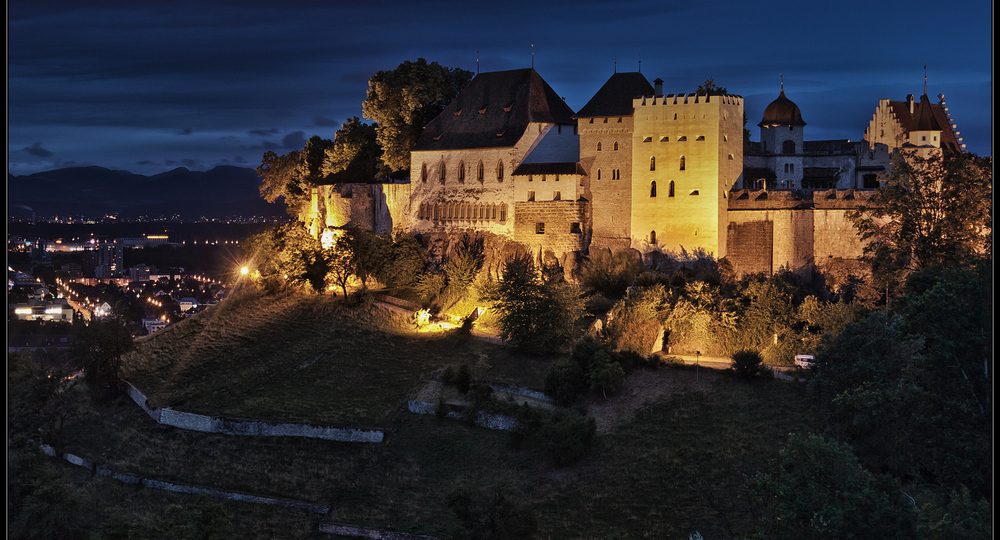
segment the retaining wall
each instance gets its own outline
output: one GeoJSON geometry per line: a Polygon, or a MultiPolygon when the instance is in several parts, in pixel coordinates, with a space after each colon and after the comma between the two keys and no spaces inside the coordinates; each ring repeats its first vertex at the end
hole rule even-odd
{"type": "Polygon", "coordinates": [[[152,418],[160,424],[187,430],[231,435],[248,436],[300,437],[345,442],[368,443],[382,443],[384,438],[384,431],[376,429],[347,428],[297,423],[276,423],[252,420],[210,416],[175,410],[168,407],[154,408],[149,406],[147,397],[140,390],[130,383],[126,382],[127,392],[130,398],[152,418]]]}
{"type": "Polygon", "coordinates": [[[424,535],[418,535],[370,528],[344,524],[330,523],[320,523],[318,532],[348,537],[363,538],[377,540],[436,540],[436,537],[424,535]]]}
{"type": "MultiPolygon", "coordinates": [[[[517,426],[517,420],[513,417],[506,415],[489,413],[479,410],[473,423],[479,427],[494,430],[509,431],[513,429],[517,426]]],[[[412,400],[408,402],[408,410],[413,414],[432,415],[436,414],[438,404],[429,402],[416,400],[412,400]]],[[[462,420],[463,416],[460,412],[452,411],[445,415],[446,418],[456,420],[462,420]]]]}

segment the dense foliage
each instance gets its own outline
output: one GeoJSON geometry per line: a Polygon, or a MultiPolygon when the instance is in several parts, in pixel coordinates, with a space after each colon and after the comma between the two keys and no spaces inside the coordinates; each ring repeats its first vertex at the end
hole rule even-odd
{"type": "Polygon", "coordinates": [[[498,313],[501,337],[508,341],[516,348],[533,353],[553,352],[565,349],[574,337],[578,321],[582,314],[582,303],[575,288],[563,282],[546,282],[542,280],[529,255],[515,255],[507,261],[491,298],[493,309],[498,313]]]}
{"type": "Polygon", "coordinates": [[[125,323],[116,318],[92,319],[88,325],[78,326],[71,353],[75,363],[83,367],[85,380],[96,400],[105,401],[117,395],[123,390],[121,377],[123,356],[135,348],[132,336],[125,323]]]}
{"type": "Polygon", "coordinates": [[[375,121],[377,141],[382,150],[382,161],[390,172],[408,171],[410,166],[410,153],[424,127],[452,100],[471,78],[472,74],[466,70],[445,67],[435,62],[429,63],[422,58],[415,61],[405,61],[392,70],[380,71],[369,78],[367,96],[361,106],[364,116],[375,121]]]}
{"type": "Polygon", "coordinates": [[[863,468],[847,445],[816,435],[792,435],[781,452],[778,459],[751,479],[751,504],[757,513],[758,528],[755,536],[759,538],[810,538],[835,540],[873,538],[913,538],[915,529],[912,508],[901,492],[898,484],[888,479],[875,476],[863,468]]]}

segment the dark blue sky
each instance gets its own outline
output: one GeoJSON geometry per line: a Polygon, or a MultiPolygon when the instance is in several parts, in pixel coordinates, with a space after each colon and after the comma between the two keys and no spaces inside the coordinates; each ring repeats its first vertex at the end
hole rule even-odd
{"type": "Polygon", "coordinates": [[[945,92],[951,113],[971,151],[991,155],[991,2],[979,0],[969,2],[771,1],[719,1],[553,2],[511,0],[478,4],[467,2],[216,1],[204,3],[10,0],[9,7],[9,168],[15,175],[63,166],[94,164],[152,174],[181,165],[202,170],[222,163],[255,167],[265,149],[294,149],[313,133],[329,138],[345,118],[359,114],[369,75],[417,56],[474,71],[477,48],[483,71],[525,67],[530,63],[529,43],[535,43],[537,70],[577,110],[610,75],[615,57],[620,71],[636,70],[639,58],[647,78],[663,77],[667,93],[691,91],[707,77],[745,97],[750,124],[756,124],[765,105],[776,96],[779,73],[785,74],[787,95],[803,109],[808,139],[861,138],[879,98],[903,99],[907,93],[920,94],[923,64],[928,64],[930,96],[945,92]]]}

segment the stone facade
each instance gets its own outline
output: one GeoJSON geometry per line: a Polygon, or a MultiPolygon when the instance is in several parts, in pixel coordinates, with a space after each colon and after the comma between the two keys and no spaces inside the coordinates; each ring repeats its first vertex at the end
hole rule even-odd
{"type": "Polygon", "coordinates": [[[589,238],[584,228],[589,221],[590,204],[585,201],[565,200],[561,201],[547,200],[549,201],[515,202],[514,240],[527,246],[535,256],[550,251],[560,260],[567,253],[587,250],[589,238]]]}
{"type": "Polygon", "coordinates": [[[634,125],[632,141],[632,166],[631,245],[642,251],[658,248],[672,251],[701,249],[720,258],[726,255],[727,225],[726,198],[728,192],[740,178],[743,163],[742,136],[743,98],[738,96],[681,94],[662,97],[651,96],[634,100],[634,125]]]}
{"type": "Polygon", "coordinates": [[[579,119],[580,163],[587,172],[593,207],[603,210],[593,216],[592,228],[593,232],[592,242],[594,246],[618,248],[629,247],[631,240],[632,139],[633,119],[629,116],[586,118],[579,119]]]}

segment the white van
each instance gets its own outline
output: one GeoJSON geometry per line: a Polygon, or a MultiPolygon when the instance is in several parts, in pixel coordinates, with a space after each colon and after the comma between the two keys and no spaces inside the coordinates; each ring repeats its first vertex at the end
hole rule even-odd
{"type": "Polygon", "coordinates": [[[814,366],[814,355],[795,355],[794,360],[794,365],[801,368],[806,369],[810,368],[814,366]]]}

